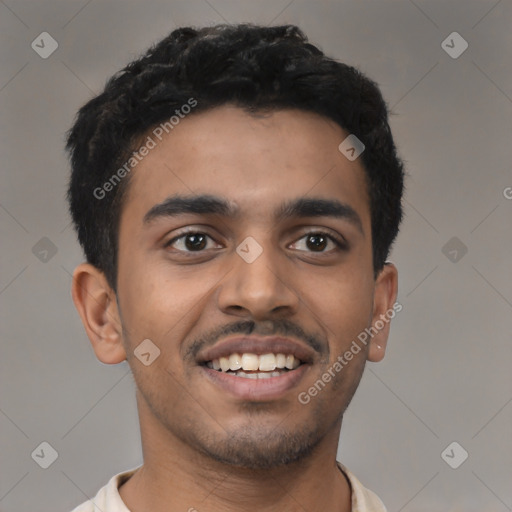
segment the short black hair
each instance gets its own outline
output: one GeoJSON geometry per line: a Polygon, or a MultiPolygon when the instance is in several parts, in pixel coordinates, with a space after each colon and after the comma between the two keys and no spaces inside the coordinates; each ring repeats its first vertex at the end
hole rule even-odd
{"type": "Polygon", "coordinates": [[[227,24],[198,28],[188,27],[178,28],[108,80],[102,93],[90,100],[80,109],[67,137],[66,149],[69,153],[72,170],[67,193],[72,219],[87,260],[103,272],[110,286],[116,291],[119,224],[123,198],[130,182],[128,160],[134,167],[136,160],[131,161],[141,139],[151,129],[166,121],[185,105],[195,105],[190,115],[224,105],[234,105],[250,113],[294,109],[317,113],[336,122],[349,134],[354,134],[366,147],[361,155],[370,201],[374,278],[383,267],[402,220],[402,201],[404,174],[403,164],[398,156],[388,122],[388,109],[376,83],[355,68],[325,56],[321,50],[309,43],[304,33],[295,25],[265,26],[244,23],[231,25],[227,24]]]}

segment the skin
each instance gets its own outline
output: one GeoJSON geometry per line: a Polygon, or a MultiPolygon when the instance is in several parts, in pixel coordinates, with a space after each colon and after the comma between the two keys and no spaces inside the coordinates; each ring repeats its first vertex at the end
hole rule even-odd
{"type": "Polygon", "coordinates": [[[359,160],[349,161],[337,149],[347,134],[335,123],[319,115],[297,110],[282,110],[269,114],[251,115],[230,105],[185,117],[134,169],[120,221],[117,294],[110,288],[102,272],[85,262],[74,271],[72,295],[98,359],[112,365],[127,359],[136,381],[144,464],[120,489],[120,496],[132,512],[202,510],[210,511],[271,510],[350,510],[351,489],[335,461],[343,414],[357,388],[366,360],[378,362],[384,357],[390,322],[305,406],[298,401],[298,394],[309,389],[363,331],[394,306],[397,294],[397,269],[388,262],[375,280],[373,276],[370,208],[364,171],[359,160]],[[225,338],[218,333],[246,334],[245,326],[254,322],[255,333],[289,335],[310,346],[307,339],[316,341],[313,362],[297,385],[275,399],[264,401],[237,399],[210,381],[194,360],[194,347],[210,346],[225,338]],[[223,198],[240,208],[239,217],[191,214],[162,217],[145,224],[142,219],[153,206],[176,194],[208,194],[223,198]],[[277,222],[272,213],[283,201],[307,197],[334,199],[350,205],[360,218],[362,231],[348,219],[328,217],[290,218],[277,222]],[[237,254],[236,247],[249,235],[264,249],[261,255],[250,265],[237,254]],[[150,339],[160,350],[160,357],[146,367],[133,354],[143,339],[150,339]],[[200,253],[184,238],[170,246],[164,245],[183,232],[185,227],[211,236],[200,253]],[[331,241],[317,249],[308,240],[307,233],[325,232],[345,238],[349,249],[341,250],[331,241]],[[300,328],[306,337],[295,336],[288,326],[300,328]]]}

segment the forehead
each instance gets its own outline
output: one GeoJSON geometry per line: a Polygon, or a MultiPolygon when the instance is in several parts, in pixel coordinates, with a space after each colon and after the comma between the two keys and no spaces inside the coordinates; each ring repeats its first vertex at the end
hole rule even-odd
{"type": "Polygon", "coordinates": [[[252,115],[236,107],[224,106],[205,112],[191,114],[184,118],[170,130],[159,137],[150,131],[141,141],[152,147],[132,171],[128,192],[124,201],[122,218],[141,224],[151,209],[174,195],[188,196],[207,195],[222,198],[232,205],[238,219],[250,217],[268,220],[283,204],[295,199],[313,197],[340,201],[354,209],[358,214],[365,229],[369,226],[369,208],[365,172],[359,160],[350,161],[339,152],[338,146],[348,135],[334,122],[317,114],[296,110],[280,110],[272,113],[252,115]]]}

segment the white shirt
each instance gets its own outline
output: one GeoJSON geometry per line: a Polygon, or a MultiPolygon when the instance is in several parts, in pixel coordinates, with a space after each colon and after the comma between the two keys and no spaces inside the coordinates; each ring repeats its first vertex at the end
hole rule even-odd
{"type": "MultiPolygon", "coordinates": [[[[106,485],[100,489],[94,498],[83,503],[71,511],[73,512],[131,512],[122,500],[119,493],[118,489],[122,483],[126,482],[135,472],[139,467],[120,473],[112,477],[106,485]]],[[[365,488],[357,478],[341,464],[337,463],[342,471],[347,477],[351,485],[352,491],[352,512],[388,512],[380,499],[371,491],[365,488]]]]}

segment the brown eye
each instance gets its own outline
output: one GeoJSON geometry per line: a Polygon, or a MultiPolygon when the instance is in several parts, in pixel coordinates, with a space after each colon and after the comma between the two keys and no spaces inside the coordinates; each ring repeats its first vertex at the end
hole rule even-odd
{"type": "Polygon", "coordinates": [[[340,240],[337,240],[335,237],[323,232],[316,232],[312,233],[309,233],[297,241],[293,245],[300,250],[305,250],[311,252],[321,253],[326,252],[330,252],[329,250],[325,250],[329,245],[330,242],[332,246],[335,246],[330,250],[342,249],[346,249],[346,244],[340,240]],[[304,240],[305,249],[300,249],[300,243],[304,240]]]}
{"type": "Polygon", "coordinates": [[[308,235],[307,237],[307,241],[306,243],[309,248],[316,251],[317,249],[321,251],[323,251],[327,245],[328,241],[326,237],[320,234],[316,234],[312,235],[308,235]]]}
{"type": "Polygon", "coordinates": [[[178,251],[191,252],[199,252],[206,248],[208,244],[208,239],[213,240],[209,236],[204,233],[198,232],[188,232],[174,238],[167,243],[166,243],[165,247],[169,247],[174,246],[178,251]]]}

